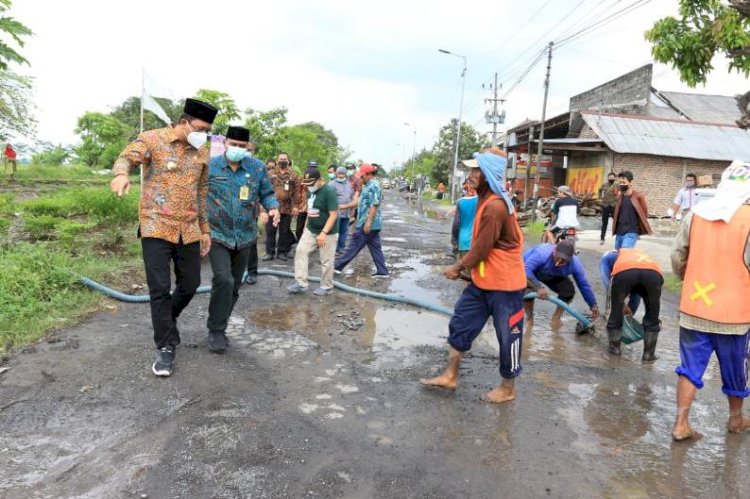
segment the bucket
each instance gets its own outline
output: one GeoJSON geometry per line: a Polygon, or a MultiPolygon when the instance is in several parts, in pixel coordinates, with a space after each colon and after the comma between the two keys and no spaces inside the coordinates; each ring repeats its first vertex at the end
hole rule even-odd
{"type": "Polygon", "coordinates": [[[625,344],[630,344],[642,340],[644,336],[645,332],[642,325],[638,322],[630,315],[624,315],[621,340],[625,344]]]}

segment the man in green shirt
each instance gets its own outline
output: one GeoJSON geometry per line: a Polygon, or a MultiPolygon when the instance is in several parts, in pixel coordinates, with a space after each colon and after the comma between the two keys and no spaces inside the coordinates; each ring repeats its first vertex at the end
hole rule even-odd
{"type": "Polygon", "coordinates": [[[308,215],[304,231],[297,245],[295,256],[295,282],[287,288],[291,294],[304,293],[308,288],[309,256],[317,247],[320,253],[321,273],[322,271],[320,287],[312,292],[318,296],[325,296],[331,293],[333,286],[333,267],[338,235],[337,213],[338,207],[337,195],[334,189],[325,184],[317,167],[310,167],[301,181],[307,188],[309,194],[308,203],[308,215]]]}

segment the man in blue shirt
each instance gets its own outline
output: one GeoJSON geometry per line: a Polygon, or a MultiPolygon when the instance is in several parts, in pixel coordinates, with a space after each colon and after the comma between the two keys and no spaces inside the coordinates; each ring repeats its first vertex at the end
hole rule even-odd
{"type": "Polygon", "coordinates": [[[459,260],[468,252],[470,248],[475,216],[478,203],[478,198],[476,190],[469,181],[464,183],[464,196],[456,202],[456,212],[454,218],[452,229],[452,241],[453,251],[459,260]]]}
{"type": "MultiPolygon", "coordinates": [[[[566,303],[571,303],[575,294],[575,288],[569,277],[572,275],[584,299],[589,306],[594,319],[599,316],[599,310],[594,292],[587,280],[583,265],[580,260],[575,254],[575,248],[573,242],[569,240],[564,240],[556,245],[548,243],[538,245],[526,251],[523,256],[525,269],[529,288],[537,292],[540,299],[548,299],[550,290],[558,294],[558,299],[566,303]]],[[[528,324],[533,324],[533,299],[524,303],[525,312],[528,324]]],[[[552,323],[559,325],[563,311],[559,306],[553,314],[552,323]]]]}
{"type": "Polygon", "coordinates": [[[352,236],[351,240],[343,255],[336,259],[334,266],[334,272],[338,274],[351,262],[366,245],[376,266],[376,272],[371,276],[377,278],[385,278],[389,276],[381,246],[380,233],[382,227],[381,212],[380,208],[382,197],[381,189],[376,179],[377,168],[370,164],[364,164],[360,167],[359,175],[364,182],[357,209],[356,231],[352,236]]]}
{"type": "Polygon", "coordinates": [[[249,141],[249,130],[241,127],[230,126],[227,133],[225,154],[211,159],[209,165],[209,187],[207,199],[207,206],[212,246],[209,256],[213,272],[212,287],[207,324],[208,332],[207,346],[211,351],[223,352],[227,346],[226,329],[229,317],[238,298],[242,277],[247,268],[252,244],[257,244],[257,231],[256,210],[259,202],[268,212],[275,226],[280,221],[279,204],[263,163],[247,155],[247,145],[249,141]]]}

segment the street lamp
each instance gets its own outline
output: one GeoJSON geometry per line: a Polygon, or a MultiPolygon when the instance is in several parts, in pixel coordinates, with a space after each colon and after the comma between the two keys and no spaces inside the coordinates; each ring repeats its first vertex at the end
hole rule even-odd
{"type": "Polygon", "coordinates": [[[412,177],[414,180],[416,185],[415,173],[416,153],[416,142],[417,130],[416,125],[413,125],[407,122],[404,122],[404,126],[413,127],[413,144],[412,167],[412,177]]]}
{"type": "Polygon", "coordinates": [[[456,140],[453,169],[451,181],[451,202],[455,202],[456,192],[456,180],[458,165],[458,157],[460,141],[463,101],[464,97],[465,80],[465,76],[467,68],[467,60],[466,56],[454,53],[444,49],[438,49],[438,52],[460,58],[463,60],[463,69],[461,74],[462,82],[461,96],[460,103],[458,121],[457,125],[456,140]]]}

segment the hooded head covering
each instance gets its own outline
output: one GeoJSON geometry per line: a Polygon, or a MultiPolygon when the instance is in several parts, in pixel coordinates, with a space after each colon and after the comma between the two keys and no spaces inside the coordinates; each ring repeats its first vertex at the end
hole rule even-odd
{"type": "Polygon", "coordinates": [[[692,209],[693,213],[709,221],[723,220],[729,223],[736,211],[750,199],[750,162],[736,160],[722,173],[722,179],[717,188],[715,196],[696,205],[692,209]]]}
{"type": "Polygon", "coordinates": [[[507,163],[507,158],[490,152],[474,153],[473,157],[477,160],[479,166],[492,191],[502,199],[504,200],[508,208],[508,213],[513,214],[515,210],[511,198],[504,185],[504,180],[507,163]]]}

